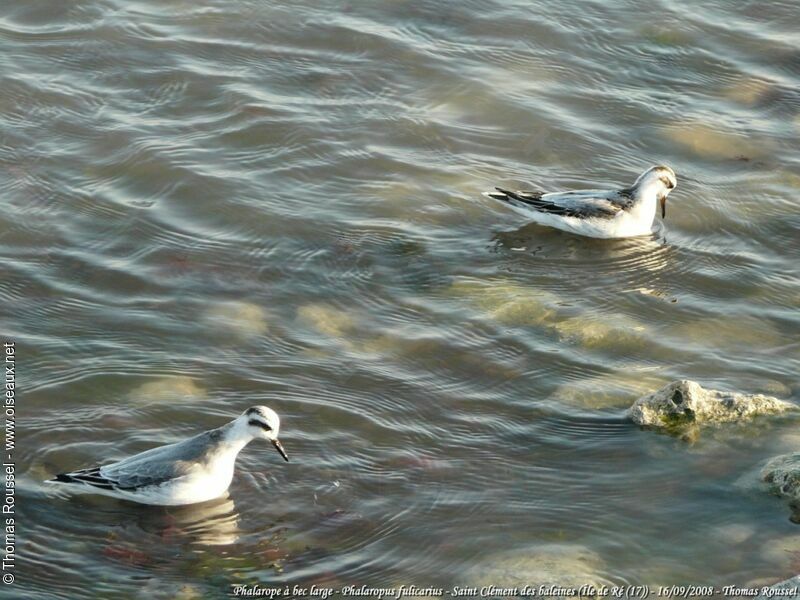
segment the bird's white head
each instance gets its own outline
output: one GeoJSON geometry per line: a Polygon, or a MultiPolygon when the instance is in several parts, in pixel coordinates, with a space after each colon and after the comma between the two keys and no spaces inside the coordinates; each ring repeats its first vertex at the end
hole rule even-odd
{"type": "Polygon", "coordinates": [[[271,442],[276,449],[288,463],[289,459],[283,447],[278,438],[280,426],[280,420],[276,412],[265,406],[253,406],[245,411],[238,419],[246,426],[248,434],[255,439],[263,439],[271,442]]]}
{"type": "Polygon", "coordinates": [[[666,199],[668,195],[677,185],[677,180],[674,172],[669,166],[653,166],[641,174],[633,185],[633,189],[643,194],[654,193],[660,204],[662,216],[665,219],[665,209],[666,199]]]}

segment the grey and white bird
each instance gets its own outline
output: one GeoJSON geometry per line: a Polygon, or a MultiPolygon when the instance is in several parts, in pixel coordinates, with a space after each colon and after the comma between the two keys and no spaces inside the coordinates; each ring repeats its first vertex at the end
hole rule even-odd
{"type": "Polygon", "coordinates": [[[232,480],[236,458],[241,450],[253,439],[268,440],[288,463],[288,457],[278,438],[280,423],[278,415],[267,406],[253,406],[226,425],[199,434],[183,441],[154,448],[114,463],[60,474],[46,482],[65,486],[75,491],[94,493],[151,505],[183,505],[207,501],[224,495],[232,480]]]}
{"type": "Polygon", "coordinates": [[[498,188],[493,192],[484,192],[486,196],[506,202],[519,213],[540,224],[585,236],[599,238],[623,238],[650,234],[658,203],[660,205],[662,218],[665,218],[665,205],[667,196],[677,185],[676,175],[672,169],[666,166],[654,166],[643,172],[630,187],[614,190],[585,190],[545,193],[534,191],[510,191],[498,188]]]}

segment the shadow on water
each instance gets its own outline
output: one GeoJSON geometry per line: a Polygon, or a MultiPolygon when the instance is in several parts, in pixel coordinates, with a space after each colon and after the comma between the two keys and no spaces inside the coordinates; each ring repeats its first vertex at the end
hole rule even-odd
{"type": "Polygon", "coordinates": [[[652,235],[633,238],[608,240],[583,237],[531,223],[513,230],[495,232],[492,238],[495,252],[503,255],[507,264],[511,261],[521,268],[536,269],[536,273],[549,283],[553,291],[567,291],[577,289],[581,286],[591,286],[592,293],[602,298],[633,290],[657,296],[667,296],[671,287],[670,280],[688,267],[677,260],[680,250],[670,245],[658,231],[652,235]]]}

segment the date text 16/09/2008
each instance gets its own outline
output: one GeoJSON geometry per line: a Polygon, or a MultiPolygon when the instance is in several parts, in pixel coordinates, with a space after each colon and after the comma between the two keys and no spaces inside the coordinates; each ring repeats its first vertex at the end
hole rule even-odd
{"type": "Polygon", "coordinates": [[[735,598],[750,597],[754,598],[758,596],[766,598],[792,598],[797,597],[799,592],[797,587],[772,587],[768,586],[748,588],[730,585],[719,588],[712,586],[660,586],[657,590],[657,596],[673,598],[699,598],[719,596],[726,598],[735,598]]]}

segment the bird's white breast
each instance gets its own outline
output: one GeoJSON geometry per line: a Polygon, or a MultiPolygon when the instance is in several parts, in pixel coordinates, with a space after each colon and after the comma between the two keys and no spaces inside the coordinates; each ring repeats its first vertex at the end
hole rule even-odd
{"type": "Polygon", "coordinates": [[[222,496],[227,492],[233,477],[235,457],[223,456],[205,466],[198,465],[187,474],[158,486],[153,486],[130,492],[118,492],[114,495],[149,504],[168,506],[183,505],[208,501],[222,496]]]}

